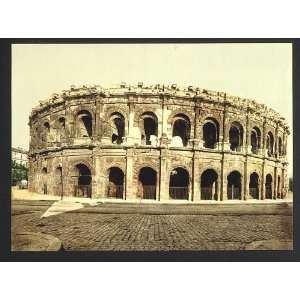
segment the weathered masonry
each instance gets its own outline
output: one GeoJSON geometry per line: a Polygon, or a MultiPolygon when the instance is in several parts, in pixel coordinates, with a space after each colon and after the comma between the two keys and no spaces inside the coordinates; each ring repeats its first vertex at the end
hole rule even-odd
{"type": "Polygon", "coordinates": [[[225,93],[210,91],[193,87],[179,89],[176,85],[168,86],[160,85],[145,87],[140,83],[135,87],[122,84],[115,88],[105,89],[98,86],[83,86],[79,88],[72,86],[70,90],[54,95],[32,111],[29,122],[31,138],[29,157],[29,190],[36,192],[57,195],[99,198],[117,198],[127,200],[150,199],[158,201],[171,201],[175,199],[190,201],[211,200],[222,201],[230,199],[270,199],[285,198],[288,190],[287,165],[286,151],[289,128],[285,120],[273,110],[252,100],[231,96],[225,93]]]}

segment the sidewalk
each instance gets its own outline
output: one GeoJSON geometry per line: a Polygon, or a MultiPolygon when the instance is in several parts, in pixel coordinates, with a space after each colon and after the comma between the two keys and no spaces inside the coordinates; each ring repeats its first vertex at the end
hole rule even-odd
{"type": "MultiPolygon", "coordinates": [[[[255,199],[239,200],[226,200],[224,201],[206,200],[189,201],[185,200],[164,200],[160,201],[154,200],[125,199],[127,200],[122,199],[102,198],[103,199],[93,198],[68,197],[64,196],[62,201],[66,202],[68,201],[77,203],[93,205],[97,205],[101,203],[114,203],[119,204],[124,203],[139,204],[137,203],[146,204],[168,204],[172,205],[177,204],[194,205],[213,204],[211,205],[230,204],[268,204],[293,203],[292,194],[290,194],[288,199],[273,199],[259,200],[255,199]]],[[[19,200],[42,201],[57,201],[61,200],[61,196],[45,195],[43,194],[33,193],[26,190],[12,189],[12,200],[19,200]]]]}

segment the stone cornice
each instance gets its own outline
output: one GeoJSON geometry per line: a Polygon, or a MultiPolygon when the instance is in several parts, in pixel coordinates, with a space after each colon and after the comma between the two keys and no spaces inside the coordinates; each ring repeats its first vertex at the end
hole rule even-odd
{"type": "Polygon", "coordinates": [[[90,86],[84,85],[80,87],[71,86],[70,90],[65,90],[58,94],[52,94],[48,99],[41,101],[39,105],[32,110],[30,117],[31,120],[36,114],[41,113],[51,107],[61,105],[70,100],[81,99],[93,97],[112,98],[117,96],[127,98],[129,95],[134,97],[137,96],[141,97],[152,96],[156,97],[167,96],[171,99],[183,99],[183,100],[196,102],[218,103],[225,106],[226,105],[236,108],[242,111],[249,111],[263,116],[275,122],[284,127],[287,132],[290,133],[289,127],[285,119],[278,113],[272,109],[251,99],[248,99],[230,95],[224,92],[214,91],[191,86],[180,88],[175,85],[166,85],[156,84],[158,85],[143,86],[141,82],[136,86],[131,86],[123,83],[118,86],[109,88],[103,88],[98,85],[94,85],[90,86]]]}

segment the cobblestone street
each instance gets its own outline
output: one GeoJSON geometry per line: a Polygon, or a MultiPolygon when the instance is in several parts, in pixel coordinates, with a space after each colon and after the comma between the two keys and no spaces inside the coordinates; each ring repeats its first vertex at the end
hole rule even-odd
{"type": "Polygon", "coordinates": [[[226,214],[210,214],[186,215],[182,214],[164,215],[158,214],[154,215],[146,214],[120,214],[90,213],[83,209],[78,211],[65,213],[40,219],[40,215],[51,205],[46,202],[27,205],[26,201],[20,205],[13,202],[12,211],[12,235],[22,231],[50,234],[62,240],[64,250],[112,250],[116,251],[127,250],[232,250],[243,250],[246,246],[255,241],[268,240],[292,240],[292,216],[287,214],[283,215],[277,214],[238,214],[234,215],[226,214]]]}

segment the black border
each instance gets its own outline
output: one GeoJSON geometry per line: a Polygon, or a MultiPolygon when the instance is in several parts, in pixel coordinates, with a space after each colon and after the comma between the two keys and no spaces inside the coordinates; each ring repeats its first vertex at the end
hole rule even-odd
{"type": "Polygon", "coordinates": [[[130,39],[123,39],[119,38],[109,39],[83,39],[79,38],[65,39],[21,38],[23,39],[0,39],[0,100],[1,106],[0,129],[1,142],[0,143],[0,156],[1,160],[0,169],[0,261],[273,261],[300,261],[300,240],[299,236],[300,224],[300,217],[294,217],[299,215],[300,211],[300,207],[295,195],[298,195],[299,186],[297,185],[299,160],[296,149],[299,144],[296,133],[300,132],[300,122],[296,119],[300,112],[300,89],[299,85],[300,81],[300,39],[284,38],[285,39],[275,38],[228,39],[221,38],[205,39],[192,38],[176,39],[159,38],[149,39],[144,38],[130,39]],[[294,156],[293,160],[294,166],[294,216],[293,220],[294,228],[294,251],[288,251],[172,251],[168,252],[148,251],[137,252],[133,251],[92,251],[44,252],[10,252],[10,229],[11,225],[10,212],[10,175],[11,153],[11,44],[26,44],[28,43],[39,44],[63,44],[122,43],[198,43],[293,43],[293,120],[294,156]]]}

